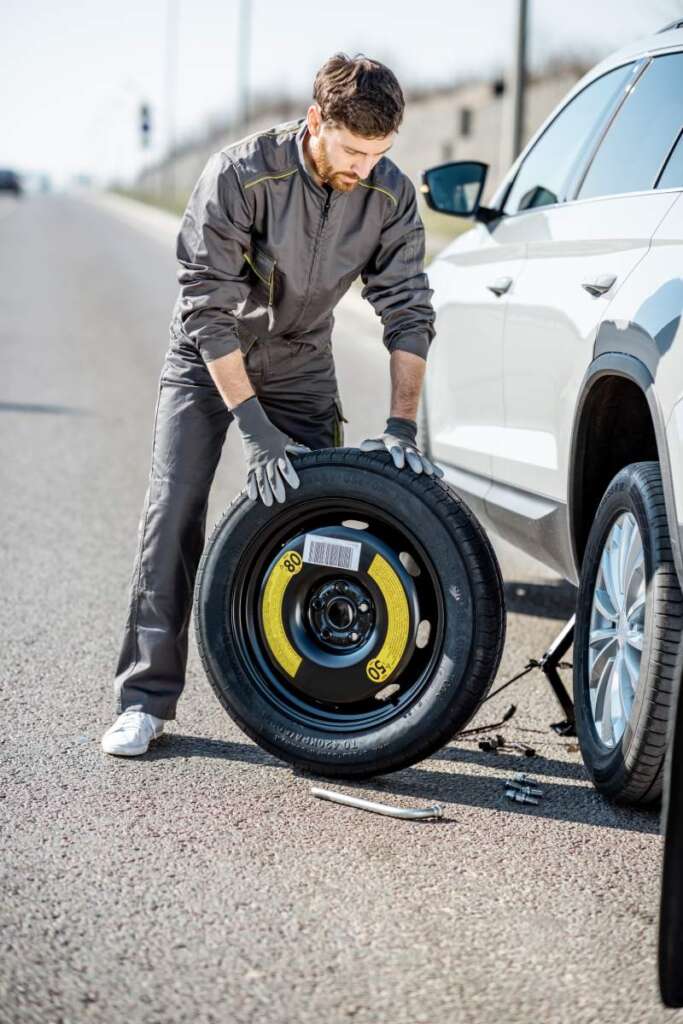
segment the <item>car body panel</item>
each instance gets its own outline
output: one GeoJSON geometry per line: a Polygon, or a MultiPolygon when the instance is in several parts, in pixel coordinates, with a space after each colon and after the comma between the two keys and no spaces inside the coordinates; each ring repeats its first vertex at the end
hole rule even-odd
{"type": "Polygon", "coordinates": [[[513,217],[510,233],[526,240],[526,261],[509,295],[504,338],[503,378],[504,382],[505,430],[500,433],[501,447],[493,456],[493,478],[563,503],[567,501],[568,445],[579,389],[587,366],[591,363],[597,330],[632,271],[646,255],[652,235],[675,200],[673,195],[652,193],[640,196],[623,196],[565,204],[544,212],[543,208],[513,217]],[[599,280],[602,275],[615,278],[615,283],[604,295],[592,296],[582,285],[599,280]]]}
{"type": "Polygon", "coordinates": [[[659,193],[671,205],[654,233],[646,259],[632,276],[625,291],[616,296],[609,310],[608,318],[615,328],[614,335],[604,335],[596,346],[596,356],[608,345],[620,345],[619,351],[626,351],[626,345],[634,348],[633,354],[645,361],[654,380],[665,419],[669,419],[676,404],[683,396],[683,327],[681,320],[683,309],[683,195],[680,190],[659,193]]]}
{"type": "Polygon", "coordinates": [[[430,267],[430,284],[440,298],[435,302],[437,335],[432,343],[426,372],[430,415],[430,445],[434,457],[489,480],[491,473],[491,453],[496,447],[496,435],[504,426],[502,383],[503,336],[507,295],[496,295],[489,288],[505,276],[514,281],[522,265],[524,246],[508,240],[508,224],[501,222],[495,234],[480,225],[451,244],[430,267]],[[466,332],[461,329],[463,322],[468,326],[466,332]]]}
{"type": "MultiPolygon", "coordinates": [[[[670,268],[683,266],[683,201],[680,189],[651,190],[554,203],[487,219],[447,247],[432,264],[429,270],[437,313],[437,333],[428,362],[425,391],[430,448],[452,484],[468,500],[484,525],[577,584],[581,568],[574,530],[576,498],[572,491],[577,455],[573,441],[581,409],[594,384],[608,373],[627,378],[641,390],[649,409],[662,470],[676,566],[683,586],[683,340],[673,343],[681,334],[683,279],[670,268]],[[491,276],[510,276],[512,285],[500,301],[483,295],[491,276]],[[615,276],[614,284],[602,294],[591,294],[581,286],[603,275],[615,276]]],[[[495,193],[488,210],[501,209],[519,167],[547,128],[581,90],[612,69],[631,63],[634,70],[615,111],[647,70],[650,56],[683,50],[683,30],[675,30],[622,49],[586,74],[538,129],[495,193]]]]}
{"type": "Polygon", "coordinates": [[[671,539],[680,582],[683,588],[683,241],[683,196],[680,191],[661,193],[673,198],[673,203],[655,233],[646,257],[633,273],[625,290],[617,295],[597,336],[594,352],[595,359],[617,352],[633,356],[648,370],[652,395],[649,399],[664,482],[671,539]]]}
{"type": "MultiPolygon", "coordinates": [[[[575,506],[580,489],[578,482],[582,459],[580,433],[585,430],[590,430],[590,423],[586,424],[583,418],[584,407],[591,394],[592,389],[604,378],[615,377],[627,379],[640,390],[646,401],[655,437],[662,478],[672,550],[680,584],[683,588],[683,549],[680,532],[675,513],[673,461],[668,447],[666,422],[656,391],[652,375],[646,363],[636,355],[614,350],[604,350],[596,357],[586,371],[578,396],[569,451],[568,528],[571,538],[572,560],[574,567],[573,582],[578,583],[581,560],[576,550],[575,506]]],[[[600,334],[613,329],[613,325],[604,324],[600,334]]]]}

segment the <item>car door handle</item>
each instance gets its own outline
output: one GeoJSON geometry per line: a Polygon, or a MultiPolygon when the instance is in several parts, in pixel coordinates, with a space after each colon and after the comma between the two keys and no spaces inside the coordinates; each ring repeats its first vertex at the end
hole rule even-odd
{"type": "Polygon", "coordinates": [[[590,281],[582,282],[582,287],[590,294],[595,297],[603,295],[613,286],[617,279],[616,275],[612,274],[603,274],[590,281]]]}
{"type": "Polygon", "coordinates": [[[497,296],[501,296],[507,292],[513,283],[513,279],[510,277],[500,277],[491,284],[487,285],[487,288],[497,296]]]}

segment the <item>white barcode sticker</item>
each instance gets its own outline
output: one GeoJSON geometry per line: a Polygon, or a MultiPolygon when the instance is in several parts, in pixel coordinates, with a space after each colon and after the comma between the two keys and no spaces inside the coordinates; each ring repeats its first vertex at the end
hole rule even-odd
{"type": "Polygon", "coordinates": [[[306,534],[304,546],[303,559],[306,562],[354,571],[358,570],[362,544],[359,542],[342,540],[320,535],[306,534]]]}

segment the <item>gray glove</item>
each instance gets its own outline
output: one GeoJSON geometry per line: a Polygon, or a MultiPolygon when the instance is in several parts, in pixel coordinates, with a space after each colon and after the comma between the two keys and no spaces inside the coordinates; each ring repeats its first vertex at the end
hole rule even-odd
{"type": "Polygon", "coordinates": [[[266,506],[271,507],[274,499],[281,503],[286,500],[285,481],[295,488],[300,486],[299,478],[287,454],[301,454],[309,452],[310,448],[294,442],[271,422],[255,394],[231,409],[241,434],[247,470],[247,493],[252,500],[256,500],[259,495],[266,506]]]}
{"type": "Polygon", "coordinates": [[[428,475],[443,477],[444,473],[442,469],[433,463],[421,452],[416,443],[417,431],[417,425],[414,420],[398,417],[388,417],[385,431],[380,437],[367,439],[361,442],[360,449],[367,452],[381,450],[386,450],[391,454],[394,464],[398,468],[403,468],[406,464],[417,474],[424,472],[428,475]]]}

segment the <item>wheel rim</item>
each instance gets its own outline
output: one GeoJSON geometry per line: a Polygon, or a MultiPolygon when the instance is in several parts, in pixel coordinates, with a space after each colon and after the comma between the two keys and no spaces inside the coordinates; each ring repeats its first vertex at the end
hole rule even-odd
{"type": "Polygon", "coordinates": [[[631,711],[640,676],[642,655],[646,592],[645,565],[642,538],[635,517],[629,512],[624,512],[614,521],[603,547],[593,593],[588,650],[588,669],[590,704],[594,724],[599,739],[606,748],[614,748],[623,736],[631,711]]]}
{"type": "Polygon", "coordinates": [[[338,734],[374,727],[399,715],[420,696],[430,680],[443,643],[444,601],[435,567],[419,539],[390,513],[359,499],[348,499],[342,505],[336,500],[319,500],[288,510],[286,506],[269,521],[244,555],[226,597],[225,623],[237,645],[240,658],[256,689],[272,705],[300,724],[338,734]],[[285,596],[279,595],[278,629],[285,653],[278,661],[264,628],[264,609],[273,598],[277,568],[288,553],[302,554],[305,535],[362,542],[363,558],[370,559],[366,551],[379,554],[394,585],[399,579],[406,598],[408,637],[403,653],[387,679],[375,679],[372,669],[388,624],[383,589],[365,573],[306,563],[303,572],[297,558],[290,567],[292,581],[284,584],[285,596]],[[287,671],[289,646],[295,650],[294,668],[287,671]],[[305,669],[313,665],[313,671],[299,671],[299,655],[305,669]],[[366,523],[363,529],[342,524],[366,523]]]}

